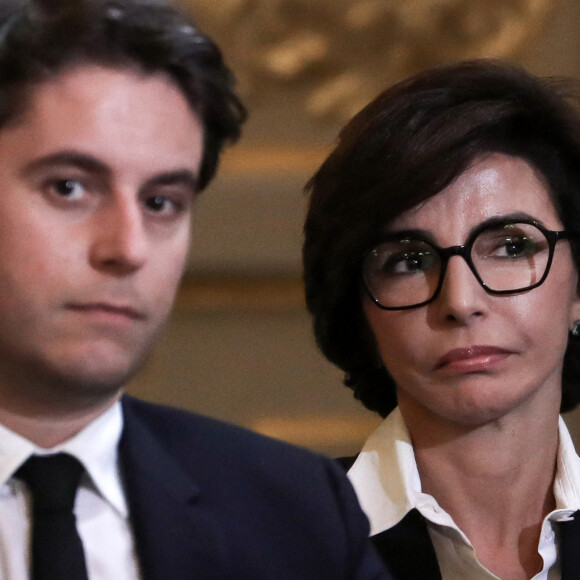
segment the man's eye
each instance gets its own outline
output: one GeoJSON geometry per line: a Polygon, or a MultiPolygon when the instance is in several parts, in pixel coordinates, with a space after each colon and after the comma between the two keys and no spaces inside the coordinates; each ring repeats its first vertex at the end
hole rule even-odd
{"type": "Polygon", "coordinates": [[[85,188],[82,183],[76,180],[67,180],[63,179],[55,182],[52,186],[53,189],[56,194],[62,197],[75,200],[75,199],[79,199],[83,196],[85,192],[85,188]]]}
{"type": "Polygon", "coordinates": [[[145,203],[148,209],[157,213],[171,210],[174,204],[170,199],[164,196],[155,196],[147,199],[145,203]]]}
{"type": "Polygon", "coordinates": [[[145,207],[151,212],[156,214],[160,214],[166,217],[176,216],[186,210],[187,204],[183,199],[182,195],[178,194],[176,195],[152,195],[144,200],[145,207]]]}

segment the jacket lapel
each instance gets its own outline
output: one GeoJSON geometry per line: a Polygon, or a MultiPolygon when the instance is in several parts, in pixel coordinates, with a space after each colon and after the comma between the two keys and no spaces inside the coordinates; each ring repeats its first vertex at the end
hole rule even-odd
{"type": "Polygon", "coordinates": [[[560,534],[559,542],[561,571],[561,576],[562,580],[575,580],[580,578],[580,511],[576,511],[572,516],[571,520],[558,522],[560,534]]]}
{"type": "Polygon", "coordinates": [[[388,570],[396,580],[442,580],[434,548],[428,533],[426,522],[417,510],[411,510],[397,525],[373,537],[371,537],[388,570]]]}
{"type": "MultiPolygon", "coordinates": [[[[388,570],[396,580],[441,580],[440,573],[434,549],[430,539],[425,521],[421,515],[416,510],[412,510],[401,522],[392,528],[372,537],[373,541],[385,563],[388,570]]],[[[580,511],[576,511],[569,521],[558,522],[559,532],[559,550],[562,580],[577,580],[580,576],[580,511]]]]}
{"type": "Polygon", "coordinates": [[[161,580],[198,577],[210,580],[224,577],[219,563],[224,561],[223,554],[224,546],[215,516],[204,507],[202,491],[161,444],[126,399],[123,404],[124,416],[124,429],[120,444],[120,454],[121,466],[140,566],[142,580],[161,580]]]}

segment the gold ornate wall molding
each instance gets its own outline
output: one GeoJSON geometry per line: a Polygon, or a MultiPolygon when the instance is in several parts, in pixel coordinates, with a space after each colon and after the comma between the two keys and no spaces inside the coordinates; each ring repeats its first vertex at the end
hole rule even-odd
{"type": "Polygon", "coordinates": [[[328,117],[342,121],[358,110],[388,84],[428,66],[451,59],[510,56],[538,32],[558,0],[219,0],[187,0],[202,26],[219,41],[240,80],[243,91],[254,104],[277,95],[280,90],[302,92],[303,109],[314,117],[328,117]]]}

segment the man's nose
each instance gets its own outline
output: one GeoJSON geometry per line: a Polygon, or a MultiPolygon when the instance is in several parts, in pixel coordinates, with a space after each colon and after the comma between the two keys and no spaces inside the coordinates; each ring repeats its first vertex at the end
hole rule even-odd
{"type": "Polygon", "coordinates": [[[116,275],[126,275],[138,270],[146,261],[148,248],[143,209],[137,199],[126,199],[119,196],[99,208],[95,221],[91,253],[91,260],[93,267],[111,272],[116,275]]]}

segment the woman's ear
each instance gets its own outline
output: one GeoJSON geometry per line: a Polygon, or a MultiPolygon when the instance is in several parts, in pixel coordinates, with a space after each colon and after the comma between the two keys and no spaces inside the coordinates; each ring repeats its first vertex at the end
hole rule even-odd
{"type": "Polygon", "coordinates": [[[571,313],[571,317],[569,329],[572,335],[576,336],[580,336],[580,280],[577,286],[577,291],[576,296],[572,305],[571,313]]]}
{"type": "MultiPolygon", "coordinates": [[[[580,320],[580,275],[577,273],[576,295],[572,307],[572,311],[571,313],[572,317],[572,326],[575,321],[580,320]]],[[[573,327],[571,326],[570,329],[573,327]]]]}

